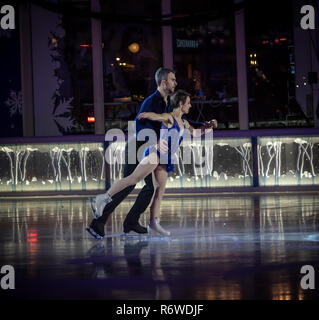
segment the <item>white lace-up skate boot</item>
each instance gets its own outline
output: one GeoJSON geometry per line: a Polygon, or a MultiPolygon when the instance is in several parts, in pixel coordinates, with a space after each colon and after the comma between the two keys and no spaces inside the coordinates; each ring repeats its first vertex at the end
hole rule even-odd
{"type": "Polygon", "coordinates": [[[159,218],[155,218],[155,219],[150,220],[148,227],[149,231],[154,231],[164,236],[170,236],[171,233],[163,228],[160,224],[160,220],[159,218]]]}
{"type": "Polygon", "coordinates": [[[101,194],[96,196],[95,201],[95,215],[97,218],[103,215],[103,211],[106,205],[112,201],[112,199],[107,192],[103,194],[101,194]]]}

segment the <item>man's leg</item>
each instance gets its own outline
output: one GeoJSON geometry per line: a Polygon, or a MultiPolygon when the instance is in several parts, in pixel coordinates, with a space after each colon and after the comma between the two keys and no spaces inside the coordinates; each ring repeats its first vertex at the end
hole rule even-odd
{"type": "MultiPolygon", "coordinates": [[[[102,216],[97,219],[93,219],[90,225],[90,228],[96,233],[102,237],[104,237],[105,234],[104,229],[106,223],[109,216],[115,209],[132,191],[135,187],[135,185],[132,185],[119,192],[112,197],[112,201],[105,206],[102,216]]],[[[124,169],[124,177],[125,177],[131,174],[135,169],[137,165],[138,164],[125,164],[124,169]]]]}
{"type": "MultiPolygon", "coordinates": [[[[144,179],[145,183],[145,185],[139,193],[137,198],[133,206],[130,210],[124,221],[123,225],[124,229],[124,232],[129,232],[130,230],[134,230],[133,227],[137,225],[141,214],[144,212],[150,203],[154,193],[154,188],[152,176],[152,172],[144,179]]],[[[143,227],[145,230],[147,233],[147,229],[143,227]]]]}
{"type": "MultiPolygon", "coordinates": [[[[124,232],[134,231],[138,233],[147,233],[147,228],[140,226],[138,222],[139,217],[142,212],[144,212],[151,200],[154,192],[154,190],[152,178],[152,174],[149,174],[144,180],[146,184],[141,191],[133,207],[126,218],[127,219],[132,210],[137,204],[143,206],[145,201],[146,205],[144,209],[142,206],[140,213],[137,215],[134,214],[136,212],[136,208],[133,210],[133,219],[128,221],[130,222],[124,228],[124,232]],[[145,196],[145,200],[140,198],[141,193],[145,196]],[[137,217],[135,220],[135,215],[137,217]]],[[[127,196],[135,187],[135,185],[130,186],[116,194],[112,197],[112,201],[105,206],[102,216],[97,219],[93,219],[90,225],[90,229],[99,235],[103,237],[105,233],[104,232],[104,227],[109,216],[115,209],[127,196]]],[[[128,144],[131,143],[127,141],[125,149],[125,159],[126,159],[124,167],[124,177],[126,177],[134,171],[138,164],[138,162],[135,164],[128,164],[128,144]]],[[[142,144],[143,146],[143,142],[137,142],[137,151],[142,144]]]]}

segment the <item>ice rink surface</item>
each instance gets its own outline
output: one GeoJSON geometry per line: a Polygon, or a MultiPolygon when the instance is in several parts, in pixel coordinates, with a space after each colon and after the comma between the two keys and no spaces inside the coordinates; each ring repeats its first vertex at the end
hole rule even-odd
{"type": "MultiPolygon", "coordinates": [[[[311,265],[318,276],[319,264],[319,193],[253,194],[242,194],[168,195],[163,199],[161,225],[172,232],[170,237],[138,236],[123,236],[122,223],[135,198],[131,196],[119,206],[107,222],[105,238],[98,242],[84,230],[92,219],[88,198],[48,198],[0,199],[0,266],[13,265],[15,272],[15,290],[0,290],[1,299],[61,299],[154,300],[158,299],[225,300],[256,300],[294,300],[319,299],[318,280],[314,290],[304,290],[300,284],[302,278],[301,269],[303,265],[311,265]]],[[[147,225],[149,214],[148,209],[140,219],[141,225],[147,225]]]]}

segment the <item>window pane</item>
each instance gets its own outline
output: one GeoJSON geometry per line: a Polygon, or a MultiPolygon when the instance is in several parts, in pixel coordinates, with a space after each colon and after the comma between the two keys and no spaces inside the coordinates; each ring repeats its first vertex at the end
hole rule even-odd
{"type": "Polygon", "coordinates": [[[136,2],[132,7],[132,1],[108,1],[102,3],[101,11],[103,15],[107,16],[111,15],[118,18],[122,23],[113,23],[103,19],[102,24],[103,62],[104,86],[105,112],[106,130],[113,128],[117,128],[126,129],[128,120],[133,120],[142,101],[149,95],[156,90],[156,84],[154,78],[155,72],[162,64],[162,40],[161,27],[159,24],[143,23],[146,17],[160,16],[161,12],[160,1],[149,1],[145,0],[136,2]]]}
{"type": "MultiPolygon", "coordinates": [[[[93,98],[93,84],[92,61],[91,19],[88,17],[80,17],[76,15],[63,15],[61,18],[61,26],[64,30],[64,34],[58,41],[58,45],[56,48],[56,59],[59,61],[55,70],[58,79],[63,81],[59,88],[59,96],[56,97],[56,103],[60,103],[66,102],[70,107],[70,116],[73,121],[72,133],[94,133],[94,123],[88,122],[88,117],[94,115],[93,98]]],[[[89,4],[87,4],[87,11],[89,8],[89,4]]]]}
{"type": "Polygon", "coordinates": [[[249,110],[250,128],[273,127],[286,127],[311,126],[300,106],[296,100],[295,91],[295,58],[294,56],[295,48],[292,17],[293,19],[293,12],[292,1],[282,1],[280,6],[275,0],[264,2],[248,0],[246,3],[246,29],[248,89],[249,99],[249,110]]]}
{"type": "MultiPolygon", "coordinates": [[[[0,7],[1,7],[10,3],[15,10],[15,29],[2,29],[0,26],[0,68],[1,72],[0,83],[0,137],[8,137],[21,136],[23,135],[22,116],[22,106],[21,83],[20,54],[20,42],[19,19],[19,12],[17,3],[15,1],[7,2],[0,1],[0,7]]],[[[5,16],[1,14],[0,18],[5,16]]]]}
{"type": "Polygon", "coordinates": [[[84,3],[77,7],[69,2],[61,1],[49,4],[44,2],[30,6],[32,41],[32,51],[34,99],[35,136],[53,136],[83,133],[94,133],[94,127],[87,123],[87,116],[91,112],[93,97],[91,43],[91,22],[90,17],[79,14],[79,10],[85,11],[89,10],[89,3],[84,3]]]}
{"type": "Polygon", "coordinates": [[[220,129],[230,129],[239,128],[238,119],[238,109],[237,86],[235,33],[234,24],[234,16],[231,10],[225,11],[226,6],[232,4],[232,1],[226,1],[223,5],[208,1],[201,1],[191,4],[180,1],[173,1],[173,14],[182,16],[185,13],[195,13],[202,16],[203,20],[190,16],[186,24],[175,25],[173,29],[174,37],[174,65],[176,69],[179,87],[189,91],[192,95],[192,103],[193,107],[189,115],[192,120],[202,121],[214,118],[218,119],[220,129]]]}

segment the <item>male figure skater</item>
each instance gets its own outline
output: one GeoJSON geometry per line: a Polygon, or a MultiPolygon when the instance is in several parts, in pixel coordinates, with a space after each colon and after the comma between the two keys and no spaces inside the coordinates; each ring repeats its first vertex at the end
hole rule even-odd
{"type": "MultiPolygon", "coordinates": [[[[160,114],[166,112],[169,102],[169,97],[174,91],[177,84],[175,73],[172,69],[166,68],[159,68],[155,74],[155,80],[157,85],[157,89],[154,93],[144,100],[141,106],[138,114],[142,112],[152,112],[160,114]]],[[[126,188],[113,196],[110,203],[106,193],[96,197],[96,216],[100,216],[96,219],[93,219],[90,225],[89,232],[98,238],[104,236],[104,227],[109,216],[114,210],[127,196],[135,187],[135,184],[126,188]]],[[[146,185],[140,191],[134,204],[130,210],[123,224],[125,234],[133,231],[140,234],[147,233],[147,228],[140,225],[138,221],[140,216],[147,208],[153,196],[154,188],[152,178],[151,172],[144,180],[146,185]]],[[[138,119],[138,116],[135,118],[136,128],[136,137],[141,129],[148,129],[154,130],[159,140],[161,123],[144,119],[138,119]]],[[[134,171],[138,164],[137,160],[135,164],[128,164],[128,146],[131,141],[127,141],[125,149],[125,154],[124,177],[128,176],[134,171]]],[[[164,153],[168,151],[167,142],[158,141],[158,148],[164,153]]],[[[137,151],[146,141],[136,141],[136,149],[137,151]]]]}

